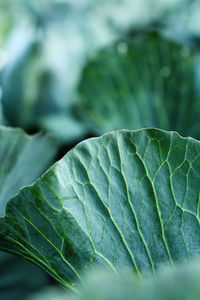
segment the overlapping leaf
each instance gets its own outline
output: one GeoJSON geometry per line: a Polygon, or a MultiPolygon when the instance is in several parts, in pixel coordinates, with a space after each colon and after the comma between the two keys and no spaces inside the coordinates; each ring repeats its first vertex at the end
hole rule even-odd
{"type": "MultiPolygon", "coordinates": [[[[12,57],[2,74],[2,78],[1,82],[3,87],[2,104],[5,116],[11,126],[20,126],[26,130],[41,129],[49,132],[62,142],[67,143],[71,143],[75,141],[80,140],[87,134],[87,129],[82,122],[75,117],[73,111],[74,101],[71,95],[67,97],[66,85],[63,81],[63,71],[69,69],[63,67],[63,64],[57,64],[52,61],[52,53],[55,54],[53,49],[51,54],[49,51],[53,44],[64,42],[59,36],[56,41],[42,41],[38,38],[32,38],[29,31],[19,29],[14,36],[8,52],[15,46],[16,55],[12,57]],[[21,44],[21,39],[24,42],[21,44]]],[[[66,51],[59,45],[56,51],[62,52],[57,55],[65,57],[66,51]]],[[[66,59],[60,57],[61,61],[66,59]]]]}
{"type": "Polygon", "coordinates": [[[42,136],[39,134],[31,137],[27,135],[20,129],[14,129],[7,127],[0,126],[0,175],[1,179],[0,184],[0,216],[4,215],[6,205],[8,200],[18,192],[23,186],[31,184],[35,180],[48,168],[53,160],[55,154],[57,149],[56,145],[55,140],[49,137],[42,136]]]}
{"type": "MultiPolygon", "coordinates": [[[[30,184],[49,167],[53,160],[57,148],[54,140],[49,137],[40,135],[30,136],[26,135],[21,129],[14,129],[1,126],[0,129],[0,206],[0,216],[3,216],[5,212],[5,207],[10,197],[17,193],[19,189],[28,184],[30,184]]],[[[47,285],[47,278],[43,272],[29,263],[13,255],[0,252],[0,298],[4,300],[23,300],[29,293],[47,285]]]]}
{"type": "Polygon", "coordinates": [[[80,102],[81,109],[97,127],[97,132],[104,132],[116,129],[137,129],[147,127],[156,127],[167,130],[175,130],[185,136],[192,136],[196,138],[200,137],[199,129],[200,127],[200,100],[197,95],[196,90],[195,67],[196,63],[195,58],[195,53],[187,47],[178,45],[173,42],[161,37],[150,34],[134,36],[132,39],[118,41],[114,46],[102,50],[86,67],[83,73],[79,88],[81,101],[80,102]]]}
{"type": "Polygon", "coordinates": [[[71,283],[77,280],[83,280],[79,271],[95,263],[100,263],[117,272],[123,268],[125,271],[132,270],[139,274],[150,271],[154,273],[161,264],[172,265],[179,260],[187,260],[200,254],[200,222],[199,218],[200,208],[199,204],[200,186],[200,143],[193,139],[180,137],[176,132],[166,132],[155,129],[148,129],[136,131],[127,131],[123,130],[109,133],[101,137],[84,141],[77,146],[56,164],[33,185],[25,188],[8,203],[5,217],[0,220],[0,248],[17,253],[35,262],[64,284],[72,288],[71,283]]]}

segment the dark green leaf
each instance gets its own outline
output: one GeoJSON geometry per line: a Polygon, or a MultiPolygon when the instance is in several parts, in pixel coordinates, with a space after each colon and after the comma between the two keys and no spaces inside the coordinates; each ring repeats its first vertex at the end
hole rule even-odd
{"type": "Polygon", "coordinates": [[[29,294],[34,292],[47,286],[48,282],[46,275],[43,271],[21,258],[14,255],[8,254],[4,252],[0,252],[0,299],[7,300],[22,300],[26,298],[29,294]]]}
{"type": "Polygon", "coordinates": [[[123,268],[126,272],[134,270],[138,274],[155,271],[162,264],[173,266],[177,260],[187,260],[200,254],[199,196],[200,192],[200,143],[192,138],[183,138],[174,132],[166,132],[155,129],[148,129],[136,131],[127,131],[123,130],[109,133],[101,137],[87,140],[78,145],[56,164],[33,185],[25,188],[14,198],[8,203],[5,217],[1,219],[0,228],[0,248],[17,253],[35,262],[68,287],[74,280],[81,279],[80,270],[96,263],[100,263],[117,272],[123,268]]]}
{"type": "Polygon", "coordinates": [[[38,118],[44,115],[55,111],[55,106],[53,103],[53,93],[52,89],[53,75],[49,69],[44,65],[43,58],[43,50],[42,45],[38,39],[27,38],[28,32],[24,31],[19,31],[17,38],[19,41],[20,37],[23,41],[23,45],[11,45],[16,48],[15,50],[16,54],[6,67],[3,73],[2,78],[3,95],[2,99],[4,114],[11,126],[20,126],[27,129],[37,125],[38,118]]]}
{"type": "Polygon", "coordinates": [[[177,45],[173,42],[156,35],[145,34],[147,35],[138,35],[131,39],[118,41],[114,46],[102,50],[86,67],[83,73],[79,88],[80,95],[81,99],[80,104],[80,109],[97,127],[97,131],[101,133],[115,129],[137,129],[147,127],[156,127],[167,130],[175,130],[185,136],[192,136],[196,138],[200,138],[200,100],[197,96],[195,84],[195,73],[194,68],[196,64],[194,51],[184,46],[177,45]]]}
{"type": "MultiPolygon", "coordinates": [[[[83,139],[87,129],[82,122],[76,120],[72,111],[75,101],[71,95],[66,98],[66,87],[58,75],[62,72],[57,65],[50,60],[51,54],[48,62],[48,56],[45,51],[50,48],[44,40],[27,38],[28,33],[25,31],[19,31],[17,37],[18,44],[16,45],[15,38],[12,46],[20,49],[15,49],[16,55],[9,62],[2,75],[2,84],[3,90],[2,103],[5,116],[11,126],[19,126],[27,130],[38,129],[46,130],[55,136],[59,141],[66,143],[71,143],[83,139]],[[24,45],[19,44],[22,38],[24,45]]],[[[65,52],[61,47],[62,53],[65,52]]]]}

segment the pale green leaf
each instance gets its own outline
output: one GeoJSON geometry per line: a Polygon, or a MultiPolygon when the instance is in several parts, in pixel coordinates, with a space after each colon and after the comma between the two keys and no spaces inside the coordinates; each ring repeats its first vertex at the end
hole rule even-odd
{"type": "Polygon", "coordinates": [[[8,200],[18,192],[23,186],[28,185],[32,183],[49,167],[52,162],[55,155],[57,149],[57,145],[54,139],[50,137],[39,134],[34,136],[30,136],[26,134],[20,129],[15,129],[7,127],[0,126],[0,198],[0,216],[4,215],[6,205],[8,200]]]}
{"type": "MultiPolygon", "coordinates": [[[[5,208],[7,201],[19,191],[19,189],[28,184],[30,184],[47,169],[53,160],[57,148],[54,140],[49,137],[40,135],[29,136],[20,129],[14,129],[1,126],[0,129],[0,206],[0,215],[3,216],[5,212],[5,208]]],[[[29,263],[13,255],[0,252],[0,298],[4,300],[23,300],[29,293],[47,285],[47,280],[43,272],[29,263]],[[31,276],[27,276],[27,274],[31,274],[31,276]]]]}
{"type": "Polygon", "coordinates": [[[70,295],[63,291],[58,289],[46,289],[38,293],[32,295],[25,300],[103,300],[177,300],[199,300],[200,294],[199,275],[200,277],[200,262],[195,260],[194,262],[177,265],[175,269],[163,268],[154,278],[150,277],[139,280],[136,276],[124,274],[120,274],[120,277],[101,269],[91,270],[84,275],[86,283],[86,287],[80,287],[78,295],[70,295]]]}
{"type": "Polygon", "coordinates": [[[74,114],[66,114],[56,113],[58,114],[53,114],[46,117],[41,118],[40,122],[39,123],[40,127],[44,129],[48,132],[49,132],[56,137],[56,138],[65,143],[69,143],[69,144],[78,140],[80,140],[87,134],[86,125],[85,127],[82,121],[76,119],[73,115],[74,114]]]}
{"type": "Polygon", "coordinates": [[[157,275],[154,279],[150,278],[139,280],[135,277],[131,276],[127,276],[127,274],[121,274],[121,276],[115,277],[107,272],[100,270],[93,271],[86,275],[86,279],[87,285],[85,289],[81,288],[78,296],[74,296],[68,297],[67,295],[60,299],[79,300],[144,300],[199,300],[200,296],[200,287],[199,283],[200,269],[200,263],[198,260],[188,264],[179,265],[174,269],[164,269],[160,272],[157,275]]]}

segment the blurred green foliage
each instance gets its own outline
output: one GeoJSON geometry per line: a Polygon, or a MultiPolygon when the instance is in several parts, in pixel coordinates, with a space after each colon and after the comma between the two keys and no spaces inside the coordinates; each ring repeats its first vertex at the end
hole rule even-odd
{"type": "Polygon", "coordinates": [[[82,75],[82,79],[79,86],[80,98],[79,108],[97,129],[97,133],[104,133],[111,130],[123,128],[128,129],[137,129],[145,127],[155,127],[167,130],[175,130],[184,136],[189,136],[200,138],[200,98],[197,91],[197,87],[195,75],[196,67],[196,52],[186,46],[179,45],[156,34],[137,34],[132,37],[118,41],[113,45],[99,52],[96,56],[85,68],[82,75]]]}
{"type": "Polygon", "coordinates": [[[0,252],[0,298],[4,300],[22,300],[26,298],[30,294],[49,285],[49,283],[46,274],[41,270],[35,266],[33,264],[13,255],[2,252],[0,252]]]}
{"type": "MultiPolygon", "coordinates": [[[[199,128],[200,116],[200,91],[198,82],[200,77],[199,51],[200,27],[200,4],[198,0],[142,0],[84,0],[78,2],[70,0],[1,0],[0,7],[0,100],[0,124],[23,128],[30,133],[42,130],[51,133],[58,141],[61,147],[56,157],[60,157],[74,145],[88,136],[98,135],[106,131],[122,127],[132,129],[150,126],[176,130],[182,134],[200,138],[199,128]],[[151,36],[150,32],[157,33],[151,36]]],[[[24,295],[47,284],[41,272],[9,256],[0,256],[0,279],[2,283],[0,287],[0,298],[12,300],[23,299],[24,295]],[[26,276],[27,272],[32,274],[32,284],[26,276]],[[12,285],[13,289],[13,295],[9,294],[12,285]],[[6,273],[9,269],[12,279],[6,273]],[[21,277],[17,276],[21,271],[21,277]],[[9,284],[5,283],[8,278],[9,284]]]]}
{"type": "Polygon", "coordinates": [[[200,266],[199,261],[195,261],[189,264],[177,265],[175,269],[168,269],[164,268],[160,270],[154,279],[150,277],[144,278],[142,280],[132,275],[122,274],[120,276],[116,276],[102,269],[92,270],[84,276],[86,283],[85,288],[81,287],[79,291],[80,295],[70,295],[63,291],[56,289],[47,289],[42,292],[34,294],[25,300],[68,300],[137,300],[198,300],[200,293],[199,279],[200,271],[200,266]]]}
{"type": "MultiPolygon", "coordinates": [[[[71,1],[27,1],[1,1],[1,14],[2,30],[0,34],[2,47],[0,54],[3,66],[1,78],[3,110],[9,125],[19,126],[31,132],[42,129],[53,133],[62,144],[69,144],[77,142],[89,135],[95,135],[105,130],[122,127],[127,128],[135,128],[149,126],[159,126],[163,128],[180,130],[181,134],[198,136],[191,127],[197,126],[191,123],[194,114],[190,113],[189,129],[183,129],[184,125],[171,124],[171,115],[183,121],[183,116],[178,116],[180,109],[175,107],[175,102],[186,110],[187,106],[180,101],[186,102],[190,97],[189,93],[195,94],[194,87],[184,87],[190,72],[193,76],[195,62],[189,64],[189,57],[177,56],[178,47],[175,43],[182,41],[183,53],[188,51],[188,34],[191,38],[198,35],[191,32],[187,16],[189,11],[195,16],[199,4],[194,1],[179,0],[173,1],[167,0],[163,1],[155,0],[147,1],[130,0],[122,1],[116,0],[110,1],[86,0],[78,4],[71,1]],[[150,102],[153,109],[159,110],[158,97],[166,102],[166,106],[173,106],[169,109],[163,107],[159,122],[152,121],[147,122],[148,117],[142,115],[140,123],[133,115],[134,122],[129,120],[132,111],[136,114],[135,105],[140,107],[142,94],[148,93],[152,89],[150,102]],[[153,46],[144,39],[140,42],[140,46],[136,46],[138,38],[132,32],[147,32],[152,30],[169,35],[175,40],[173,44],[158,37],[153,46]],[[130,104],[126,104],[129,115],[128,119],[124,108],[121,113],[121,117],[116,117],[116,111],[120,109],[125,97],[135,98],[130,104]],[[185,31],[180,33],[177,40],[176,33],[182,25],[184,16],[187,21],[185,25],[185,31]],[[90,124],[91,115],[99,127],[105,127],[98,130],[90,124]],[[78,87],[80,81],[81,86],[83,102],[79,99],[78,87]],[[139,57],[140,51],[144,53],[147,46],[148,55],[139,57]],[[188,94],[187,100],[181,100],[181,93],[188,94]],[[99,126],[99,120],[106,110],[103,123],[99,126]],[[132,54],[138,52],[136,66],[132,54]],[[166,68],[170,68],[171,75],[166,77],[166,68]],[[91,57],[96,57],[96,62],[91,63],[91,57]],[[100,94],[105,97],[103,101],[98,99],[100,94]],[[113,105],[116,100],[116,96],[122,99],[113,105]],[[157,64],[149,69],[148,64],[157,64]],[[88,76],[88,72],[93,72],[94,76],[88,76]],[[122,47],[128,48],[128,53],[121,53],[127,50],[122,47]],[[154,10],[148,9],[154,4],[154,10]],[[181,16],[177,15],[177,11],[181,11],[181,16]],[[99,74],[102,64],[101,79],[99,74]],[[179,72],[179,67],[185,70],[179,72]],[[145,74],[140,79],[141,72],[145,74]],[[134,87],[134,96],[131,91],[134,87]],[[99,65],[94,67],[94,63],[99,65]],[[184,92],[184,88],[189,90],[184,92]],[[123,119],[127,122],[119,121],[123,119]],[[88,115],[88,106],[90,111],[88,115]]],[[[193,62],[197,55],[193,54],[193,62]]],[[[196,79],[192,78],[192,85],[196,79]]],[[[192,98],[198,97],[192,94],[192,98]]]]}

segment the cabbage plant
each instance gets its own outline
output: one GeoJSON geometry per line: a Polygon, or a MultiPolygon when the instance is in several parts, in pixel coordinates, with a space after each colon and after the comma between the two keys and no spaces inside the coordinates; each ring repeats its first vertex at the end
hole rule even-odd
{"type": "MultiPolygon", "coordinates": [[[[123,272],[128,273],[134,273],[140,278],[147,276],[155,276],[162,266],[174,267],[178,261],[188,261],[199,256],[200,252],[199,200],[200,190],[199,172],[200,168],[200,142],[192,138],[184,138],[175,132],[168,132],[157,129],[143,129],[134,131],[130,130],[121,130],[108,133],[98,138],[93,138],[82,142],[69,152],[34,183],[21,189],[15,196],[10,199],[5,196],[1,200],[0,241],[0,249],[19,255],[33,262],[47,272],[65,287],[76,292],[80,283],[85,286],[85,279],[82,272],[86,272],[90,267],[99,265],[116,274],[123,272]]],[[[12,172],[13,166],[10,162],[8,157],[7,165],[12,172]]]]}

